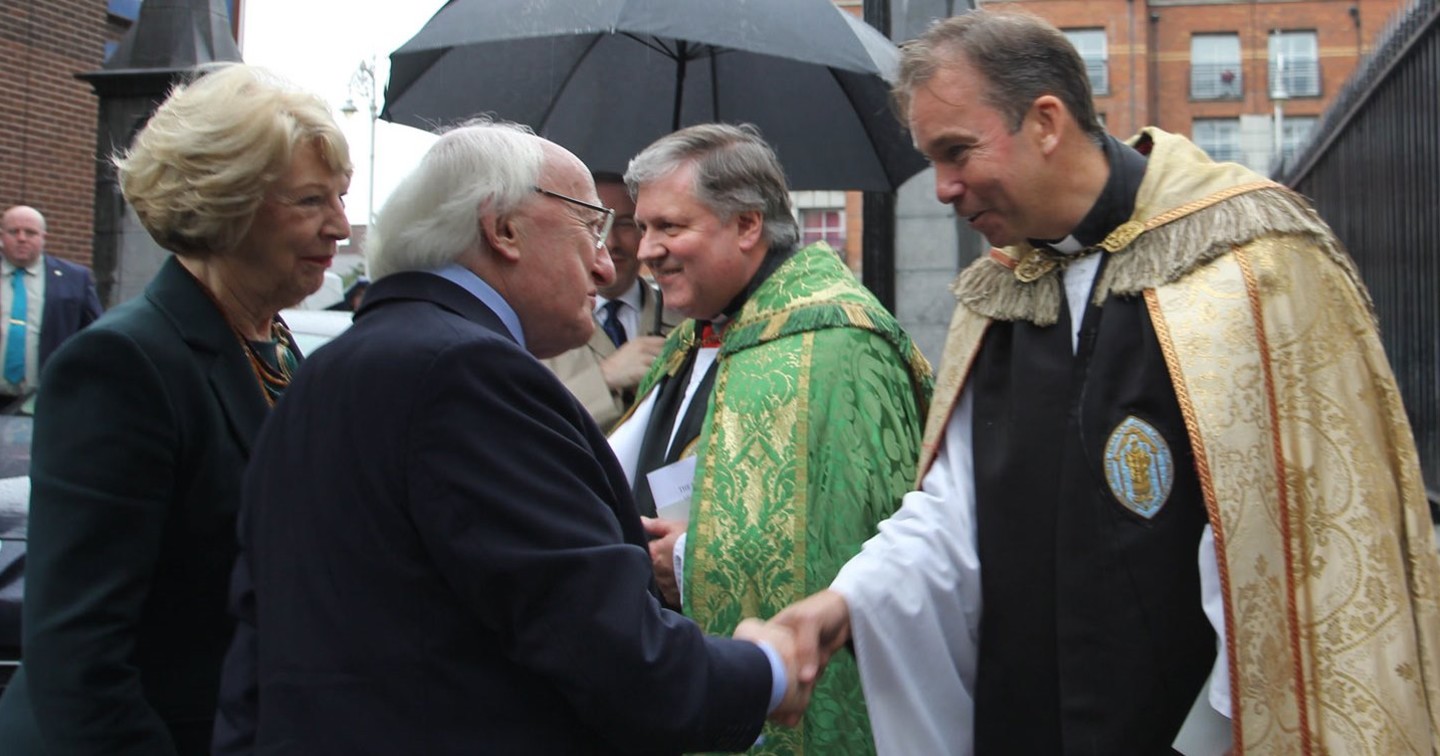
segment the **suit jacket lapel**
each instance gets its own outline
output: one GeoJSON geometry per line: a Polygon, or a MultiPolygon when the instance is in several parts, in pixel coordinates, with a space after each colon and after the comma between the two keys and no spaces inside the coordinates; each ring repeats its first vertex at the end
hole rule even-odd
{"type": "MultiPolygon", "coordinates": [[[[637,332],[628,334],[628,338],[653,335],[653,327],[656,317],[657,298],[646,281],[639,281],[641,305],[637,319],[637,332]]],[[[596,328],[589,342],[590,349],[602,359],[615,353],[617,348],[603,329],[598,313],[595,319],[596,328]]]]}
{"type": "Polygon", "coordinates": [[[45,279],[46,295],[44,299],[42,321],[42,330],[45,324],[56,322],[59,316],[58,310],[59,302],[68,282],[59,266],[46,254],[43,259],[43,265],[40,273],[45,279]]]}
{"type": "Polygon", "coordinates": [[[618,349],[611,340],[609,336],[604,330],[599,319],[596,318],[594,331],[588,343],[591,350],[597,354],[602,359],[615,353],[618,349]]]}
{"type": "Polygon", "coordinates": [[[201,288],[199,283],[172,257],[165,262],[146,291],[146,298],[170,320],[185,343],[192,349],[230,425],[232,433],[243,454],[248,458],[252,442],[270,409],[253,368],[236,334],[212,300],[201,288]]]}

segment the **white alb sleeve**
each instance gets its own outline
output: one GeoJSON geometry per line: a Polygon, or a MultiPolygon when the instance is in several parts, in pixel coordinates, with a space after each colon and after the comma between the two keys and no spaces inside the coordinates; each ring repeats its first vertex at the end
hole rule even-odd
{"type": "Polygon", "coordinates": [[[849,606],[852,636],[877,748],[880,754],[946,753],[967,756],[973,752],[973,695],[981,611],[980,568],[976,544],[971,419],[973,413],[971,391],[965,389],[947,426],[943,447],[918,490],[905,495],[900,510],[879,525],[879,531],[840,572],[830,587],[844,596],[849,606]]]}

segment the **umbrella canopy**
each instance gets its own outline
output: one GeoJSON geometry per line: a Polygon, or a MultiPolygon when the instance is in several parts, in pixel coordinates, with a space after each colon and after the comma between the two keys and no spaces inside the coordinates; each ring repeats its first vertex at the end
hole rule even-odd
{"type": "Polygon", "coordinates": [[[456,123],[481,114],[519,122],[576,153],[593,169],[623,172],[630,158],[654,140],[682,126],[713,121],[755,123],[775,148],[793,189],[891,190],[925,166],[888,106],[888,80],[894,80],[899,51],[882,34],[823,0],[450,0],[410,41],[391,54],[391,71],[382,118],[422,128],[456,123]]]}

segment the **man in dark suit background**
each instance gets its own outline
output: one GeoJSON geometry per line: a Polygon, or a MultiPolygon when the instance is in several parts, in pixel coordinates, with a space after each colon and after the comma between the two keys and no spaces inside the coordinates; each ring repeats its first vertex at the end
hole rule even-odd
{"type": "Polygon", "coordinates": [[[58,346],[76,332],[98,319],[102,311],[90,271],[84,267],[44,254],[46,224],[42,214],[32,207],[17,205],[6,210],[0,220],[0,312],[4,315],[5,328],[0,329],[0,401],[17,397],[38,386],[40,370],[58,346]]]}
{"type": "Polygon", "coordinates": [[[640,236],[634,217],[635,204],[619,174],[597,171],[593,176],[601,203],[614,211],[615,217],[605,245],[614,265],[615,275],[610,284],[599,289],[594,317],[597,327],[585,344],[544,361],[581,402],[604,431],[610,431],[634,399],[634,392],[664,344],[664,338],[678,321],[678,317],[666,320],[659,289],[640,276],[640,264],[637,256],[640,236]]]}
{"type": "Polygon", "coordinates": [[[599,428],[559,380],[537,361],[583,344],[592,335],[595,296],[615,276],[604,243],[614,213],[600,205],[590,174],[573,154],[516,126],[482,123],[444,134],[380,211],[370,254],[373,283],[351,329],[307,359],[258,440],[244,487],[234,594],[240,625],[226,665],[216,741],[217,753],[316,754],[601,754],[741,750],[754,743],[767,712],[785,720],[796,715],[809,693],[792,664],[790,636],[746,619],[732,639],[705,636],[692,622],[659,606],[642,528],[622,471],[599,428]]]}

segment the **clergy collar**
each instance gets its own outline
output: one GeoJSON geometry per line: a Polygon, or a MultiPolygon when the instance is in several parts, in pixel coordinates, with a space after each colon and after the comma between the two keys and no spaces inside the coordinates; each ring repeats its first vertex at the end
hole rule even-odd
{"type": "Polygon", "coordinates": [[[1064,255],[1075,255],[1094,247],[1112,231],[1130,218],[1134,210],[1135,199],[1148,162],[1141,154],[1108,134],[1106,134],[1102,143],[1110,171],[1107,181],[1095,203],[1087,214],[1067,237],[1056,240],[1028,240],[1033,247],[1049,249],[1064,255]]]}
{"type": "Polygon", "coordinates": [[[720,328],[736,315],[753,294],[777,269],[794,255],[796,247],[791,246],[784,248],[771,247],[754,275],[746,286],[719,315],[712,320],[716,327],[720,328]]]}

